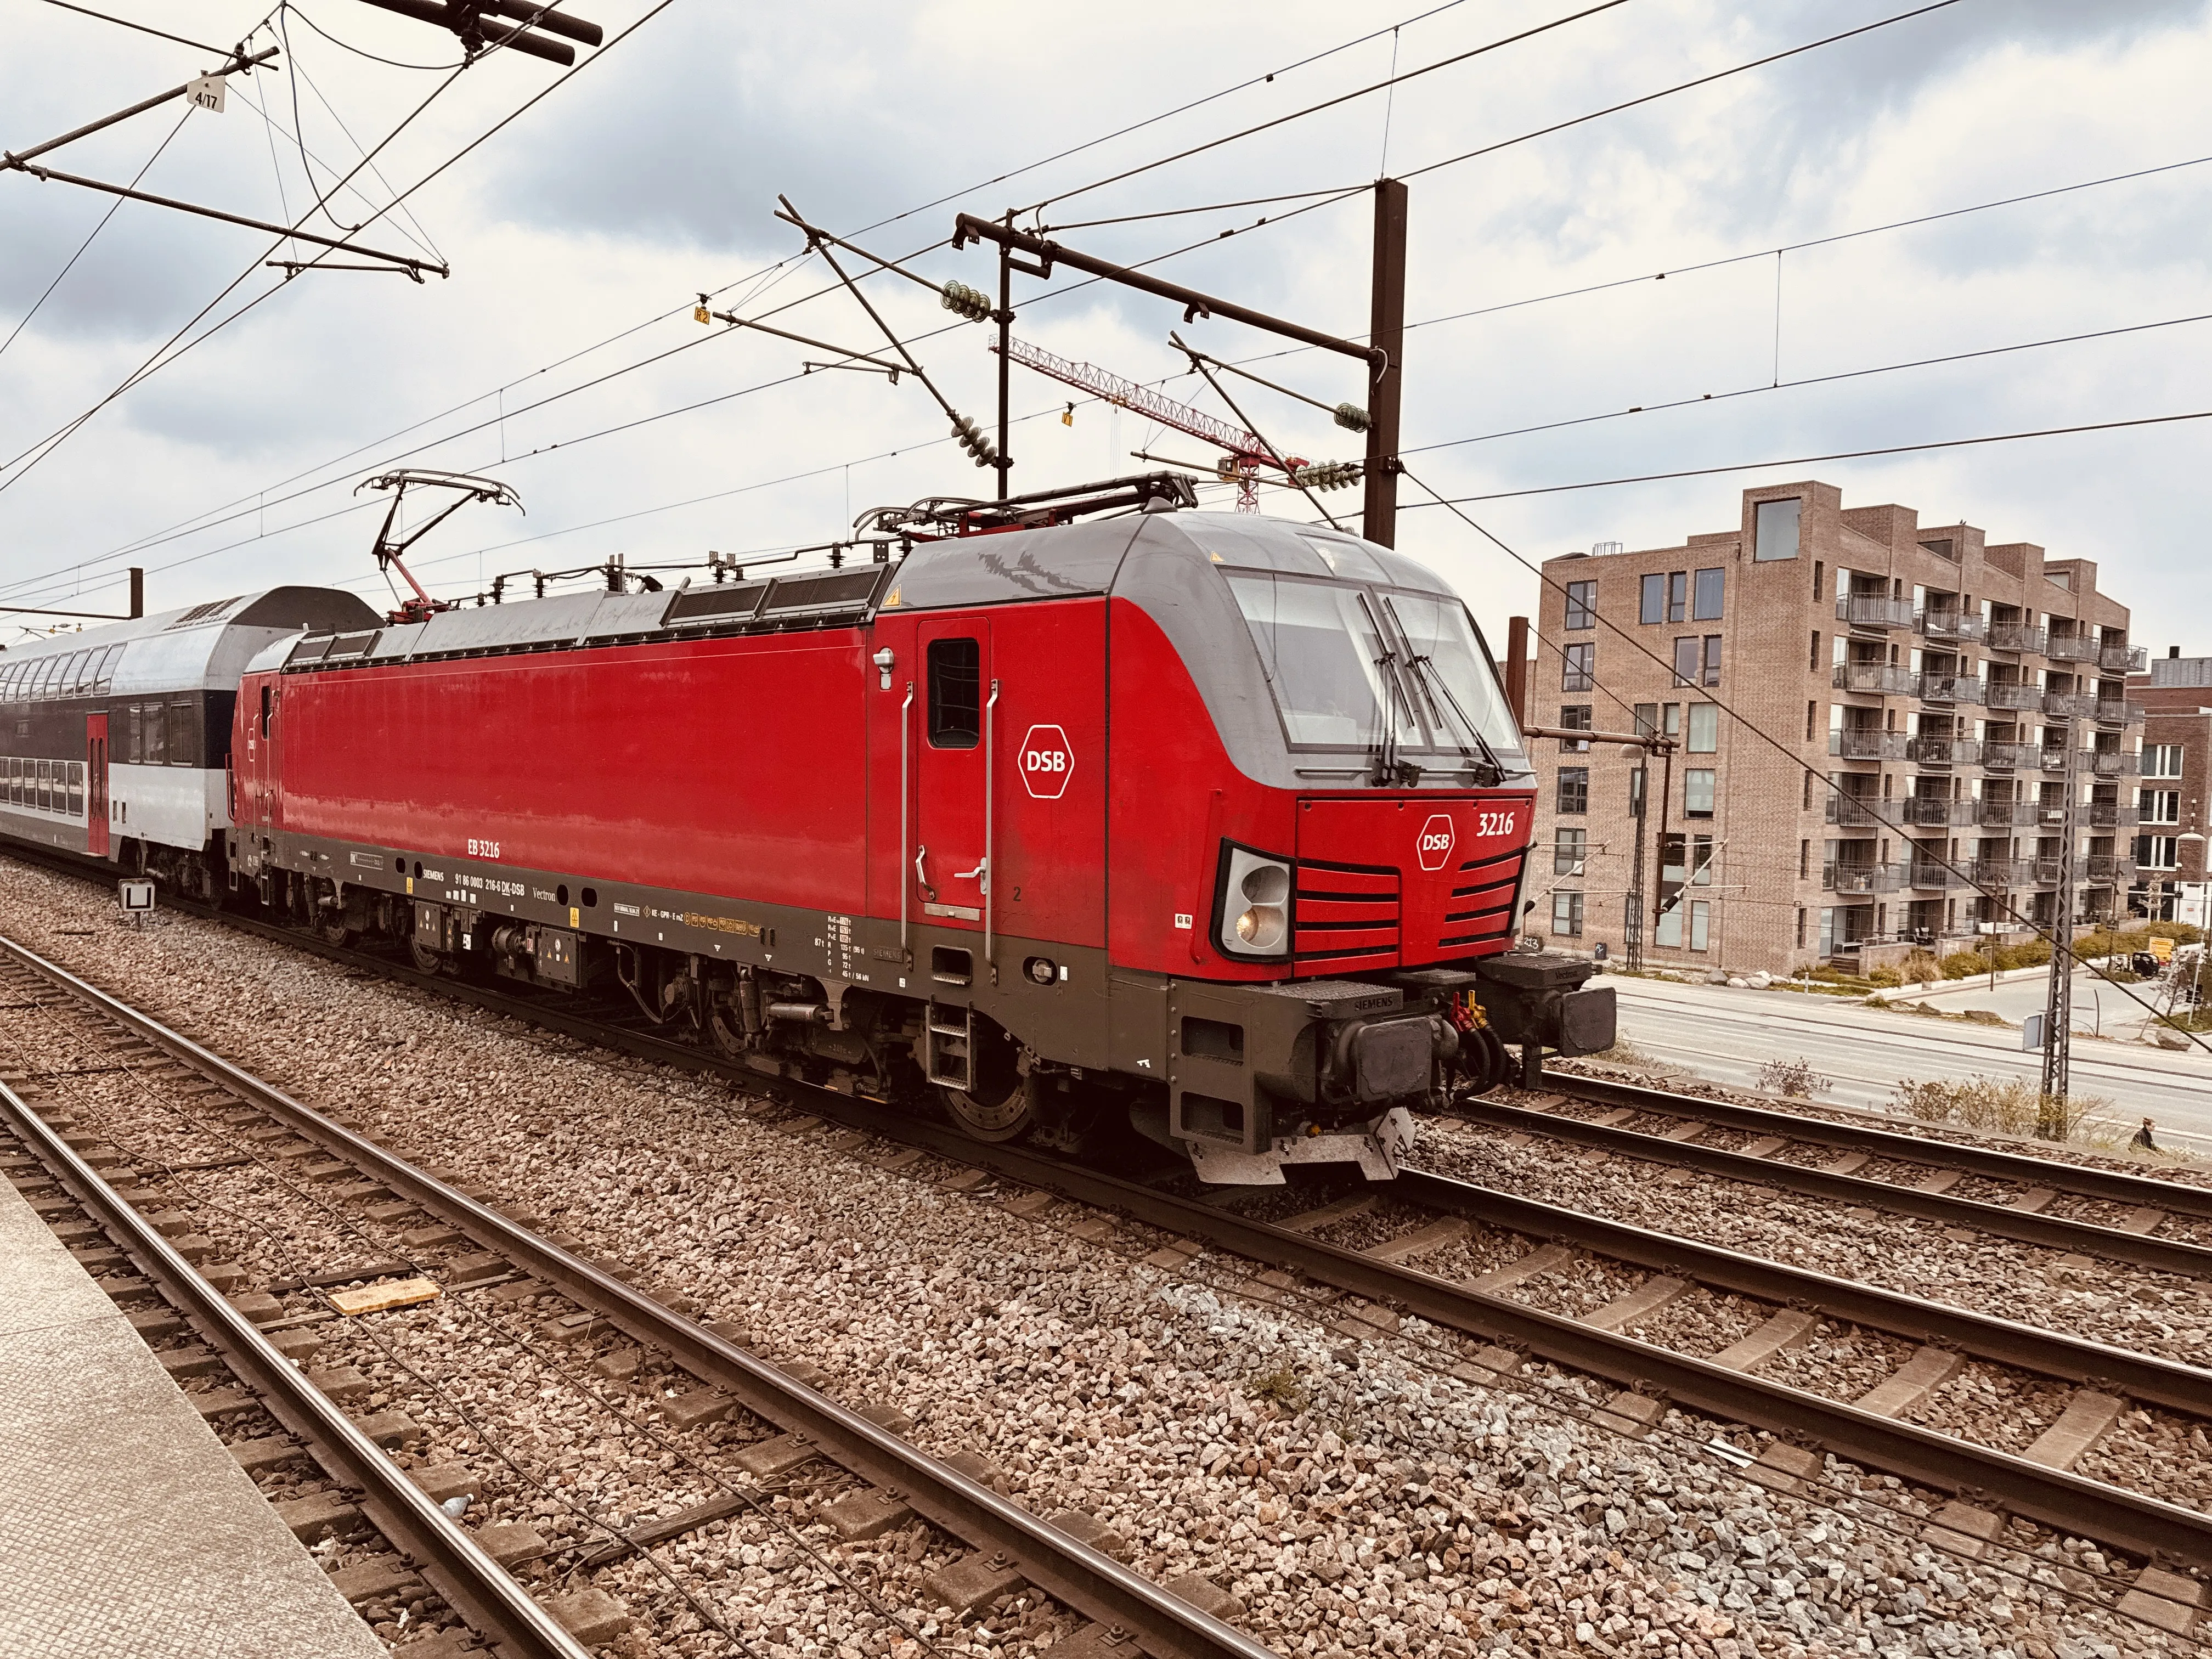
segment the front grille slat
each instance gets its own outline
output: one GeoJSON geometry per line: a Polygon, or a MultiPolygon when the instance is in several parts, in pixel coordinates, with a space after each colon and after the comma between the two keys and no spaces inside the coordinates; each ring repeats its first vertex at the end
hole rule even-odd
{"type": "Polygon", "coordinates": [[[1400,876],[1395,870],[1301,861],[1297,866],[1292,945],[1294,960],[1302,972],[1386,967],[1397,958],[1401,947],[1400,876]]]}

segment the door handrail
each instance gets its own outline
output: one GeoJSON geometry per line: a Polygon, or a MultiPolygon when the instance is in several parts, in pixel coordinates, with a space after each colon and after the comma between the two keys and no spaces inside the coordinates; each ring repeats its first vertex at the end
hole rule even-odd
{"type": "Polygon", "coordinates": [[[992,864],[994,853],[994,782],[995,710],[1000,694],[1000,681],[995,678],[991,681],[991,690],[984,715],[985,775],[985,854],[980,868],[985,939],[986,964],[994,966],[992,864]]]}
{"type": "MultiPolygon", "coordinates": [[[[914,682],[908,681],[900,711],[901,739],[900,802],[901,832],[900,903],[900,945],[902,957],[909,957],[908,917],[911,892],[904,876],[903,848],[908,844],[910,803],[909,783],[910,712],[915,693],[914,682]]],[[[916,880],[921,880],[921,851],[918,851],[915,861],[916,880]]]]}

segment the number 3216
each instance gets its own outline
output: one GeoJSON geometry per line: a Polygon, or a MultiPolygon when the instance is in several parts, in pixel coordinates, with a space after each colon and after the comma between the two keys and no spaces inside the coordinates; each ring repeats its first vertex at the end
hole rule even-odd
{"type": "Polygon", "coordinates": [[[1510,836],[1515,832],[1516,814],[1510,811],[1484,811],[1478,814],[1477,836],[1483,837],[1510,836]]]}

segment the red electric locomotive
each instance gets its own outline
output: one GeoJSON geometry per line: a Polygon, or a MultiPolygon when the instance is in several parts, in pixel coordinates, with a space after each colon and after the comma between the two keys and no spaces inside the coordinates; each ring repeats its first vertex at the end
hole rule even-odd
{"type": "Polygon", "coordinates": [[[1612,1042],[1611,991],[1580,987],[1588,964],[1509,951],[1533,821],[1533,781],[1489,655],[1460,599],[1416,562],[1348,535],[1262,518],[1194,512],[1186,483],[1161,474],[1041,506],[905,509],[872,515],[874,562],[661,592],[586,593],[453,611],[283,641],[249,665],[237,699],[227,862],[233,882],[329,932],[405,938],[418,961],[561,988],[623,987],[647,1017],[750,1062],[890,1099],[935,1095],[969,1133],[1074,1145],[1109,1110],[1184,1152],[1210,1181],[1280,1182],[1285,1163],[1351,1160],[1386,1178],[1413,1138],[1410,1109],[1437,1098],[1455,1073],[1495,1079],[1507,1041],[1587,1053],[1612,1042]]]}

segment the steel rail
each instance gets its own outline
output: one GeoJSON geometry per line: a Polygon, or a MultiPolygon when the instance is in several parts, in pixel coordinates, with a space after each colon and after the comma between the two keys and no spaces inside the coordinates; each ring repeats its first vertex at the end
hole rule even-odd
{"type": "Polygon", "coordinates": [[[1724,1178],[1796,1190],[1839,1202],[1890,1210],[1928,1220],[1976,1230],[2054,1249],[2097,1255],[2130,1265],[2212,1279],[2212,1247],[2193,1244],[1819,1169],[1476,1098],[1459,1102],[1455,1111],[1473,1121],[1576,1142],[1654,1162],[1690,1166],[1724,1178]]]}
{"type": "Polygon", "coordinates": [[[739,1082],[795,1109],[880,1135],[1263,1261],[1291,1268],[1340,1291],[1397,1303],[1436,1324],[1508,1346],[1717,1418],[1795,1440],[1813,1440],[1844,1459],[2001,1507],[2070,1535],[2088,1536],[2142,1555],[2212,1570],[2212,1516],[1948,1436],[1478,1291],[1099,1171],[1068,1165],[1008,1143],[982,1144],[953,1128],[832,1091],[764,1076],[717,1055],[505,993],[429,975],[254,919],[210,912],[214,918],[346,965],[373,968],[391,979],[632,1056],[739,1082]]]}
{"type": "Polygon", "coordinates": [[[899,1497],[921,1515],[972,1545],[1000,1551],[1037,1587],[1102,1624],[1121,1628],[1155,1659],[1277,1659],[1272,1650],[1108,1556],[1080,1542],[755,1355],[488,1207],[12,939],[0,939],[0,949],[90,1006],[452,1224],[641,1343],[666,1351],[687,1370],[762,1417],[818,1445],[831,1460],[899,1497]]]}
{"type": "Polygon", "coordinates": [[[1577,1074],[1546,1071],[1545,1085],[1577,1097],[1848,1150],[1863,1150],[1881,1156],[2091,1197],[2163,1209],[2212,1220],[2212,1188],[2108,1170],[1856,1124],[1713,1100],[1577,1074]]]}
{"type": "Polygon", "coordinates": [[[1788,1307],[1810,1309],[1868,1327],[2036,1373],[2116,1390],[2137,1400],[2212,1419],[2212,1370],[1877,1286],[1526,1198],[1449,1176],[1402,1165],[1395,1186],[1398,1194],[1443,1213],[1464,1215],[1545,1240],[1576,1245],[1621,1261],[1788,1307]]]}
{"type": "Polygon", "coordinates": [[[0,1110],[23,1143],[53,1170],[71,1195],[213,1346],[283,1426],[299,1437],[331,1478],[363,1494],[359,1506],[375,1527],[471,1628],[519,1659],[590,1659],[586,1650],[326,1395],[99,1175],[15,1090],[0,1083],[0,1110]]]}

